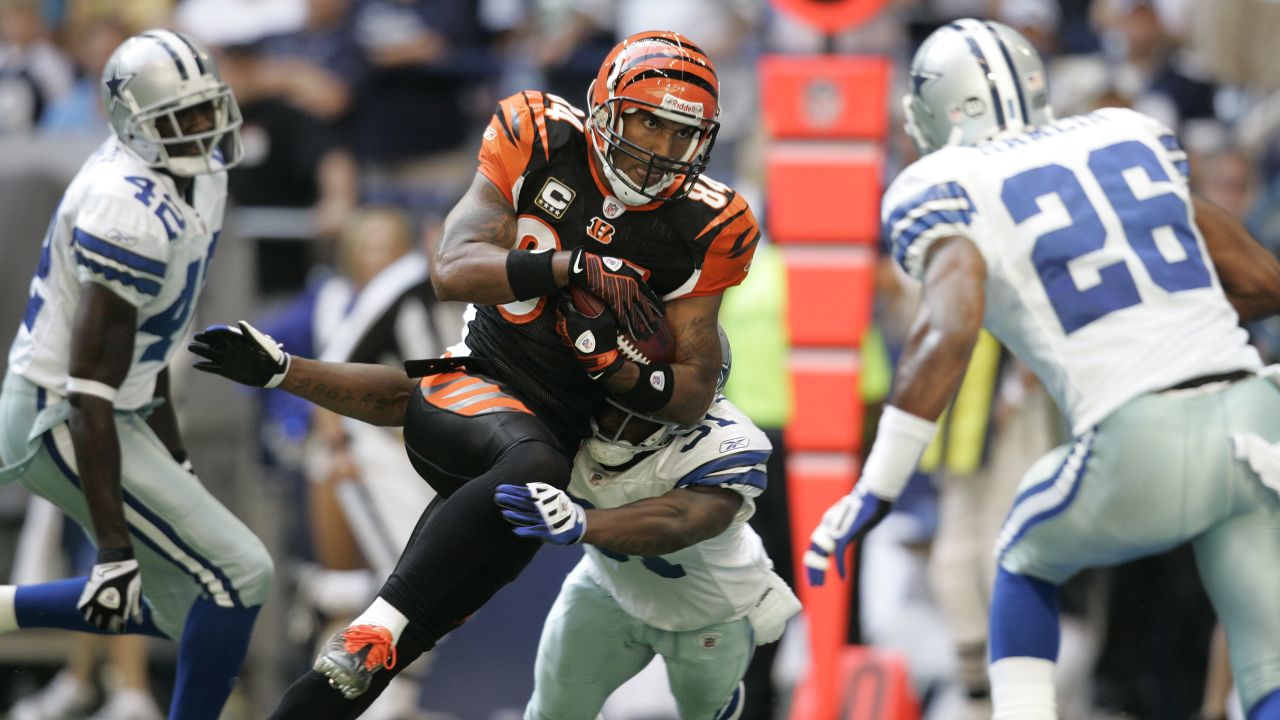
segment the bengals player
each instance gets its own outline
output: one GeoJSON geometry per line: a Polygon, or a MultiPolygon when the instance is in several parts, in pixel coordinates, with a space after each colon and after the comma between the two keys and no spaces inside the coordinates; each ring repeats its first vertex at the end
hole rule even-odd
{"type": "Polygon", "coordinates": [[[573,252],[623,259],[665,303],[679,352],[661,398],[632,398],[630,405],[677,422],[697,422],[710,402],[719,367],[716,319],[722,291],[744,279],[760,231],[744,199],[728,187],[702,175],[717,131],[718,101],[714,69],[698,48],[676,33],[646,33],[625,41],[607,59],[589,93],[590,115],[554,95],[525,91],[502,101],[485,133],[478,172],[470,192],[450,217],[435,263],[434,281],[441,297],[477,302],[466,343],[472,353],[493,360],[530,403],[550,411],[549,424],[575,438],[585,434],[589,415],[606,391],[624,395],[635,386],[640,373],[622,364],[603,383],[593,381],[566,359],[566,346],[556,334],[558,288],[568,284],[573,252]]]}
{"type": "MultiPolygon", "coordinates": [[[[608,55],[588,93],[588,113],[553,95],[529,90],[501,101],[484,135],[476,177],[448,218],[431,268],[437,296],[471,303],[465,336],[446,358],[420,363],[418,382],[382,367],[295,359],[249,325],[211,328],[197,335],[191,349],[204,359],[196,367],[246,383],[281,388],[345,415],[376,424],[404,425],[407,454],[440,495],[423,515],[399,563],[372,606],[322,648],[312,671],[291,685],[274,718],[356,718],[381,691],[394,673],[467,618],[526,566],[541,544],[512,534],[493,500],[497,485],[537,481],[564,490],[579,442],[590,435],[590,415],[606,397],[648,416],[687,426],[700,421],[713,398],[722,362],[717,320],[722,292],[744,279],[760,233],[747,203],[729,187],[703,176],[719,125],[719,83],[712,63],[692,41],[674,32],[646,32],[627,38],[608,55]],[[618,325],[643,338],[665,317],[676,339],[675,359],[669,364],[639,365],[622,357],[615,343],[618,325]],[[596,294],[612,312],[585,317],[569,301],[569,286],[596,294]]],[[[713,493],[689,493],[687,512],[706,512],[694,504],[724,502],[713,493]]]]}

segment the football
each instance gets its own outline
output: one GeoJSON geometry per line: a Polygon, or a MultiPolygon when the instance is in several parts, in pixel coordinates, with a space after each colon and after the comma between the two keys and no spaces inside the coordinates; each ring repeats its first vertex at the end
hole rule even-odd
{"type": "MultiPolygon", "coordinates": [[[[658,327],[650,337],[641,340],[628,333],[619,323],[618,340],[618,348],[625,358],[635,362],[648,364],[673,362],[675,358],[675,349],[674,336],[665,315],[659,319],[658,327]]],[[[607,310],[605,303],[590,292],[573,286],[570,290],[571,301],[577,310],[590,317],[596,317],[607,310]]]]}

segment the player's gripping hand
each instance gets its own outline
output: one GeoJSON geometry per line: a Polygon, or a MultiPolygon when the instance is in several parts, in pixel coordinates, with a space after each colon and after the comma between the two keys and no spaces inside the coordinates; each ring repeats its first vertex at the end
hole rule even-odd
{"type": "Polygon", "coordinates": [[[819,524],[811,534],[811,545],[803,557],[810,585],[823,586],[831,555],[835,556],[837,570],[842,580],[846,575],[846,552],[850,544],[860,540],[886,516],[892,507],[892,502],[881,498],[860,486],[829,507],[819,524]]]}
{"type": "Polygon", "coordinates": [[[188,346],[190,351],[204,359],[193,363],[196,369],[220,375],[239,383],[256,387],[273,388],[280,384],[289,368],[290,357],[274,339],[262,333],[245,321],[239,321],[236,327],[221,325],[212,326],[194,335],[193,341],[188,346]]]}
{"type": "Polygon", "coordinates": [[[545,483],[533,482],[525,484],[501,484],[495,490],[494,498],[505,518],[515,526],[513,532],[519,536],[537,538],[547,542],[563,545],[575,544],[581,541],[586,528],[585,509],[572,501],[565,492],[545,483]]]}
{"type": "Polygon", "coordinates": [[[640,339],[647,339],[655,330],[662,313],[661,301],[644,280],[640,273],[619,258],[598,255],[577,247],[572,253],[570,260],[569,284],[587,291],[602,300],[629,333],[640,339]]]}
{"type": "Polygon", "coordinates": [[[563,292],[559,303],[556,321],[556,329],[563,342],[570,347],[585,372],[594,380],[600,380],[608,377],[622,368],[625,360],[618,348],[617,337],[617,322],[607,309],[594,317],[586,315],[574,306],[569,292],[563,292]]]}
{"type": "Polygon", "coordinates": [[[76,607],[89,625],[114,633],[123,632],[130,618],[139,624],[143,621],[141,599],[141,578],[139,566],[131,550],[99,552],[98,561],[93,567],[76,607]],[[104,555],[109,554],[110,559],[104,562],[104,555]]]}

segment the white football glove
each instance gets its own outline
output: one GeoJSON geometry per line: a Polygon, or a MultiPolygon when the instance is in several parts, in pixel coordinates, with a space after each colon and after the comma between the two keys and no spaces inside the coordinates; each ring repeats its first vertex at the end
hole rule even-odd
{"type": "Polygon", "coordinates": [[[139,565],[136,559],[131,558],[110,562],[100,562],[94,565],[76,606],[89,625],[115,633],[123,632],[130,618],[140,625],[143,621],[141,594],[142,585],[139,565]]]}
{"type": "Polygon", "coordinates": [[[565,492],[545,483],[535,482],[520,485],[502,484],[495,489],[494,498],[505,518],[515,526],[512,532],[523,537],[532,537],[556,544],[566,545],[580,542],[585,531],[586,523],[584,508],[571,500],[565,492]]]}

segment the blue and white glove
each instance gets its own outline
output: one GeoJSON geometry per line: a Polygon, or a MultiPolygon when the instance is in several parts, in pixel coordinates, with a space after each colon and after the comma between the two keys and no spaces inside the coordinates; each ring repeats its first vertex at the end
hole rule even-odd
{"type": "Polygon", "coordinates": [[[537,538],[547,542],[563,545],[575,544],[581,541],[586,527],[585,511],[583,507],[573,502],[565,492],[545,483],[533,482],[525,484],[501,484],[496,488],[494,498],[505,518],[515,526],[513,532],[519,536],[537,538]]]}
{"type": "Polygon", "coordinates": [[[803,559],[811,586],[820,586],[824,584],[831,556],[835,556],[837,569],[841,580],[846,576],[846,552],[850,544],[859,541],[889,513],[893,503],[872,493],[861,484],[829,508],[811,535],[811,544],[803,559]]]}
{"type": "Polygon", "coordinates": [[[290,357],[274,339],[264,334],[245,321],[239,321],[236,327],[221,325],[212,326],[194,335],[193,340],[188,346],[190,351],[203,359],[194,363],[195,369],[220,375],[239,383],[255,387],[274,388],[282,382],[289,368],[290,357]]]}
{"type": "MultiPolygon", "coordinates": [[[[141,580],[139,564],[129,551],[126,559],[102,562],[102,553],[90,572],[88,580],[77,603],[77,609],[89,625],[114,633],[123,633],[129,618],[139,624],[143,622],[141,599],[141,580]]],[[[121,551],[114,551],[118,556],[121,551]]]]}

